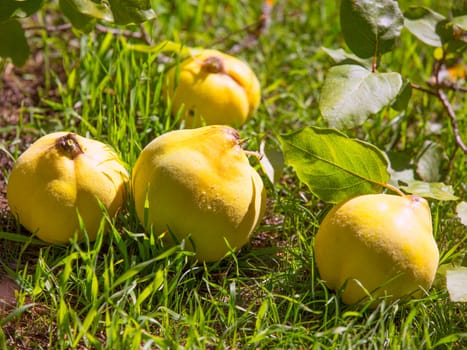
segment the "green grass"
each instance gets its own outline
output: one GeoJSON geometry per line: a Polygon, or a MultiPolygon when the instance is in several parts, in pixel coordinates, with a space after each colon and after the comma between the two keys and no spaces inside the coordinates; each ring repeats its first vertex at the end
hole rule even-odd
{"type": "MultiPolygon", "coordinates": [[[[142,231],[131,203],[114,219],[107,218],[110,230],[99,233],[97,241],[58,246],[41,245],[21,232],[19,226],[0,227],[0,264],[21,286],[16,307],[0,314],[0,344],[5,348],[84,348],[103,349],[194,348],[323,349],[461,349],[467,346],[467,310],[465,304],[450,302],[440,273],[433,288],[425,297],[407,302],[382,301],[374,311],[367,302],[353,306],[342,305],[337,294],[326,289],[318,274],[313,257],[314,236],[329,206],[319,202],[298,180],[291,168],[285,168],[282,180],[273,185],[266,181],[269,201],[267,212],[251,244],[219,262],[201,265],[195,264],[180,246],[167,250],[159,240],[142,231]]],[[[223,51],[235,50],[237,56],[249,62],[261,81],[263,94],[261,105],[255,117],[240,129],[241,136],[250,138],[245,147],[256,151],[264,138],[274,141],[277,135],[308,125],[326,126],[318,110],[319,91],[326,73],[332,63],[321,50],[321,46],[336,48],[345,47],[339,29],[337,4],[323,1],[305,2],[296,0],[276,3],[270,29],[252,46],[245,45],[247,31],[238,31],[257,21],[260,11],[260,2],[225,0],[221,2],[200,1],[155,3],[159,8],[157,21],[144,26],[155,42],[171,40],[190,46],[212,46],[223,51]]],[[[40,105],[22,109],[16,139],[7,142],[4,147],[15,159],[28,145],[18,143],[22,134],[35,138],[53,131],[68,130],[108,143],[119,153],[130,171],[143,147],[155,137],[176,127],[160,97],[164,66],[160,53],[142,53],[128,50],[117,35],[96,32],[85,35],[39,32],[30,41],[44,52],[46,69],[40,105]]],[[[453,154],[455,147],[448,120],[439,101],[416,91],[409,107],[403,114],[385,109],[359,129],[348,132],[349,136],[364,139],[387,151],[396,150],[414,160],[426,139],[442,143],[448,157],[453,154]],[[434,122],[443,125],[439,132],[429,131],[434,122]]],[[[459,264],[465,255],[466,230],[455,217],[455,202],[431,202],[435,236],[440,248],[442,265],[459,264]]],[[[399,71],[421,85],[429,77],[432,58],[431,48],[423,48],[412,36],[404,32],[396,50],[383,61],[382,69],[399,71]]],[[[465,160],[459,151],[443,178],[459,196],[465,196],[465,160]]],[[[449,96],[456,103],[458,116],[466,115],[466,94],[457,93],[449,96]]],[[[43,13],[38,22],[46,20],[43,13]]]]}

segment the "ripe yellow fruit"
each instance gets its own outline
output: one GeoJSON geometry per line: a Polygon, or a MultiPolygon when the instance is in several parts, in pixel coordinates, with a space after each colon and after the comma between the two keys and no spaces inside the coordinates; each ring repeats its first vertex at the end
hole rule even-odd
{"type": "Polygon", "coordinates": [[[266,194],[261,177],[251,166],[241,144],[237,131],[227,126],[212,125],[199,128],[171,131],[156,138],[144,148],[135,164],[132,175],[132,188],[138,217],[146,230],[164,236],[170,244],[174,243],[171,239],[173,234],[177,241],[186,240],[186,248],[196,252],[196,258],[200,261],[214,261],[222,258],[228,253],[229,248],[238,249],[248,242],[254,230],[264,214],[266,194]]]}
{"type": "Polygon", "coordinates": [[[247,63],[237,58],[215,50],[202,50],[202,51],[185,60],[181,64],[170,69],[167,74],[168,85],[165,94],[171,102],[171,112],[175,117],[181,109],[180,120],[185,123],[185,127],[194,128],[207,125],[223,124],[238,127],[245,123],[257,109],[260,101],[260,84],[256,76],[247,63]]]}
{"type": "Polygon", "coordinates": [[[428,290],[432,285],[438,266],[439,252],[432,233],[432,223],[430,209],[426,200],[420,197],[409,195],[405,196],[381,194],[373,194],[355,197],[338,204],[328,213],[321,224],[315,239],[315,260],[321,277],[330,289],[337,290],[343,287],[342,299],[345,304],[353,304],[364,298],[368,292],[375,297],[387,295],[392,300],[411,295],[419,295],[422,290],[428,290]]]}
{"type": "Polygon", "coordinates": [[[82,237],[77,212],[82,217],[89,239],[95,240],[103,214],[98,201],[107,209],[109,215],[113,216],[123,203],[125,188],[125,183],[128,179],[128,173],[114,152],[106,145],[98,141],[85,138],[73,133],[63,132],[55,132],[42,137],[32,144],[17,160],[10,174],[7,187],[7,198],[12,213],[18,217],[20,223],[29,231],[36,234],[41,240],[51,243],[66,243],[77,232],[82,237]]]}

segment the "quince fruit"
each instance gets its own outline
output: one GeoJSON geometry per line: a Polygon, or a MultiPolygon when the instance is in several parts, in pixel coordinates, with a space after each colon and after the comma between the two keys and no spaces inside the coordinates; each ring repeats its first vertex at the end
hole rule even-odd
{"type": "Polygon", "coordinates": [[[106,145],[98,141],[85,138],[73,133],[63,132],[55,132],[39,138],[18,158],[10,174],[7,187],[7,198],[12,213],[16,215],[20,223],[29,231],[36,234],[38,238],[49,243],[66,243],[77,231],[80,238],[83,234],[80,229],[79,216],[81,217],[90,240],[95,240],[103,215],[99,201],[112,217],[122,205],[125,191],[125,183],[128,179],[128,173],[114,152],[106,145]]]}
{"type": "Polygon", "coordinates": [[[186,248],[195,252],[196,258],[200,261],[213,261],[221,259],[232,249],[238,249],[248,242],[264,213],[266,197],[262,179],[250,164],[244,150],[241,147],[241,141],[236,130],[227,126],[213,125],[193,129],[175,130],[157,137],[144,148],[135,164],[132,175],[132,187],[138,218],[147,231],[151,231],[163,236],[169,245],[185,240],[186,248]]]}
{"type": "Polygon", "coordinates": [[[221,124],[238,127],[245,123],[257,109],[260,102],[260,84],[256,76],[247,63],[239,59],[216,50],[203,50],[185,60],[178,66],[173,67],[167,72],[168,88],[164,90],[166,97],[171,103],[171,112],[175,117],[180,111],[180,122],[184,121],[185,127],[194,128],[209,125],[221,124]]]}
{"type": "Polygon", "coordinates": [[[388,296],[390,301],[407,296],[415,296],[431,288],[438,266],[439,252],[432,233],[432,223],[430,209],[426,200],[418,196],[406,195],[371,194],[358,196],[342,202],[331,209],[324,219],[317,233],[315,241],[315,260],[321,277],[329,288],[333,290],[342,289],[342,299],[345,304],[353,304],[363,299],[370,294],[374,297],[388,296]]]}

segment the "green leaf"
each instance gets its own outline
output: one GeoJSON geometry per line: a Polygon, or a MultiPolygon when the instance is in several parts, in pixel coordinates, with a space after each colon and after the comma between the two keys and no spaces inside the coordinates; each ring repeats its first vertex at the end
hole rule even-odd
{"type": "Polygon", "coordinates": [[[80,30],[84,32],[90,32],[93,28],[95,24],[96,20],[95,18],[80,12],[74,4],[73,0],[59,0],[59,5],[60,9],[63,13],[68,19],[71,23],[73,27],[80,30]]]}
{"type": "Polygon", "coordinates": [[[446,276],[446,284],[449,294],[451,301],[456,302],[467,302],[467,268],[463,267],[458,267],[458,268],[447,271],[446,276]]]}
{"type": "Polygon", "coordinates": [[[435,182],[440,180],[441,176],[440,171],[442,167],[444,160],[447,158],[442,147],[438,144],[434,142],[430,141],[426,141],[421,151],[418,156],[417,167],[416,166],[417,173],[423,181],[430,182],[435,182]]]}
{"type": "Polygon", "coordinates": [[[349,53],[342,49],[331,49],[323,47],[321,49],[329,56],[331,57],[336,64],[356,64],[371,70],[373,59],[363,59],[351,53],[349,53]]]}
{"type": "Polygon", "coordinates": [[[439,23],[445,19],[445,17],[438,13],[428,8],[421,6],[413,6],[404,12],[405,22],[405,27],[420,40],[426,44],[436,47],[442,47],[442,41],[437,29],[439,23]]]}
{"type": "Polygon", "coordinates": [[[373,56],[379,57],[381,55],[392,50],[396,38],[398,38],[403,27],[403,16],[398,6],[397,1],[391,0],[341,0],[340,18],[341,28],[345,41],[351,50],[360,57],[365,58],[373,56]]]}
{"type": "Polygon", "coordinates": [[[389,181],[390,184],[397,187],[399,186],[399,180],[406,183],[414,179],[414,171],[410,155],[405,153],[393,151],[386,152],[390,162],[390,168],[389,170],[391,177],[389,181]]]}
{"type": "Polygon", "coordinates": [[[118,24],[123,24],[138,23],[146,21],[155,18],[156,15],[154,11],[151,7],[151,0],[109,0],[110,7],[113,14],[115,23],[118,24]]]}
{"type": "Polygon", "coordinates": [[[456,26],[464,31],[467,31],[467,15],[463,15],[463,16],[454,17],[449,23],[456,26]]]}
{"type": "Polygon", "coordinates": [[[332,67],[329,71],[325,79],[321,92],[319,107],[324,118],[328,123],[330,127],[341,129],[350,128],[358,126],[365,122],[369,115],[379,112],[382,108],[392,103],[398,95],[402,86],[402,78],[400,74],[395,72],[383,73],[374,73],[358,65],[342,65],[332,67]]]}
{"type": "Polygon", "coordinates": [[[20,66],[24,65],[28,57],[29,57],[30,51],[25,35],[24,31],[20,23],[16,19],[12,19],[4,22],[0,22],[0,57],[9,57],[12,59],[14,66],[20,66]]]}
{"type": "Polygon", "coordinates": [[[262,169],[272,184],[277,183],[280,179],[282,175],[284,166],[284,160],[282,152],[273,148],[264,139],[260,145],[260,152],[261,156],[260,163],[262,169]]]}
{"type": "Polygon", "coordinates": [[[394,110],[398,111],[402,111],[406,109],[412,95],[412,86],[409,80],[404,80],[403,85],[391,106],[394,110]]]}
{"type": "Polygon", "coordinates": [[[16,18],[22,18],[30,16],[41,8],[43,4],[43,0],[0,0],[0,22],[5,21],[13,17],[16,18]]]}
{"type": "Polygon", "coordinates": [[[430,198],[443,201],[452,200],[457,200],[458,198],[454,193],[452,187],[443,183],[435,182],[427,182],[415,180],[406,182],[406,185],[400,186],[404,191],[409,193],[423,197],[430,198]]]}
{"type": "Polygon", "coordinates": [[[461,222],[464,226],[467,226],[467,202],[463,201],[456,206],[456,212],[457,216],[461,222]]]}
{"type": "Polygon", "coordinates": [[[113,22],[114,20],[112,13],[106,4],[101,1],[85,0],[61,0],[61,3],[66,3],[67,8],[73,8],[75,13],[77,12],[81,14],[80,18],[69,18],[72,23],[72,25],[74,21],[79,22],[83,21],[83,15],[89,17],[90,17],[109,22],[113,22]]]}
{"type": "Polygon", "coordinates": [[[300,180],[307,185],[312,193],[322,200],[331,203],[336,203],[356,195],[381,192],[381,184],[385,184],[389,180],[388,165],[388,160],[384,153],[373,145],[357,139],[351,139],[344,134],[334,129],[309,127],[279,137],[283,149],[285,161],[294,168],[300,180]]]}

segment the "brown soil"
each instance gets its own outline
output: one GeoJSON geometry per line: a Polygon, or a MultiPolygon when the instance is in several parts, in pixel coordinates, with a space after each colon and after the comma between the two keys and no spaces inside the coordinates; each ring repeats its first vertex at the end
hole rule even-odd
{"type": "Polygon", "coordinates": [[[42,55],[37,54],[29,60],[26,66],[20,69],[8,63],[0,79],[0,167],[1,171],[0,178],[0,228],[7,231],[12,222],[10,215],[6,198],[6,182],[7,176],[13,164],[13,160],[10,155],[16,148],[21,152],[25,150],[33,140],[34,135],[26,130],[22,130],[19,134],[16,127],[21,117],[23,125],[29,122],[29,114],[24,112],[28,107],[39,106],[39,91],[42,83],[43,71],[42,73],[43,62],[42,55]]]}
{"type": "MultiPolygon", "coordinates": [[[[44,78],[44,59],[42,53],[38,51],[32,55],[24,67],[15,67],[11,64],[7,64],[2,71],[0,66],[0,232],[17,232],[18,228],[16,221],[9,209],[6,196],[6,185],[8,177],[14,162],[11,155],[17,155],[23,152],[39,135],[37,129],[27,127],[31,122],[30,107],[45,107],[41,102],[41,95],[51,99],[58,99],[57,90],[49,89],[45,93],[44,78]]],[[[49,343],[49,335],[54,332],[54,324],[51,320],[48,308],[41,304],[34,304],[4,325],[2,329],[7,346],[16,349],[46,348],[49,343]]],[[[13,280],[6,275],[3,266],[7,266],[15,271],[14,257],[21,244],[6,240],[0,239],[0,319],[7,318],[16,306],[16,292],[19,287],[13,280]]]]}
{"type": "Polygon", "coordinates": [[[17,284],[12,280],[8,277],[3,277],[0,281],[0,308],[7,308],[12,307],[14,306],[16,301],[15,296],[15,292],[18,288],[17,284]]]}

